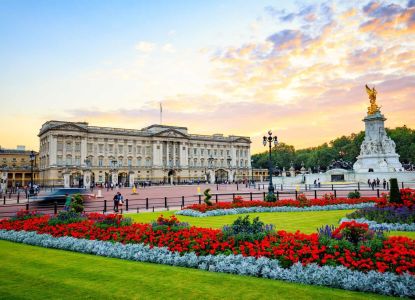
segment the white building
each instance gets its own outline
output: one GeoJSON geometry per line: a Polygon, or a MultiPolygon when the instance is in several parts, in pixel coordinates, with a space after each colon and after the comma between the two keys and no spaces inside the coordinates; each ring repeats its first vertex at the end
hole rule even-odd
{"type": "Polygon", "coordinates": [[[40,175],[40,183],[45,185],[86,186],[92,183],[112,182],[130,186],[134,183],[142,181],[163,182],[178,182],[201,181],[218,182],[249,179],[250,171],[250,138],[241,136],[226,136],[222,134],[206,135],[189,134],[186,127],[159,125],[153,125],[140,130],[90,126],[85,122],[48,121],[42,125],[39,133],[40,143],[39,159],[40,175]]]}

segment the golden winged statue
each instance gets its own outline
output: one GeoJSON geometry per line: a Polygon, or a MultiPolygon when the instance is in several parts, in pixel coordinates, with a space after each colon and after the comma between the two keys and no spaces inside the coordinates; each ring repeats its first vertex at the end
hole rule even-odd
{"type": "Polygon", "coordinates": [[[380,108],[376,103],[376,98],[377,92],[374,86],[372,89],[368,87],[367,83],[365,86],[366,87],[366,91],[369,97],[370,101],[370,105],[368,108],[368,115],[373,115],[378,112],[380,112],[380,108]]]}

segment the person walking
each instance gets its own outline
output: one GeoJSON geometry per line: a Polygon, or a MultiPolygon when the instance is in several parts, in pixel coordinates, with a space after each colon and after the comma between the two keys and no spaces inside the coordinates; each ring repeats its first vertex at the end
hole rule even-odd
{"type": "Polygon", "coordinates": [[[118,203],[119,209],[122,215],[123,210],[122,207],[123,209],[124,200],[122,195],[119,191],[117,194],[118,198],[118,203]]]}
{"type": "Polygon", "coordinates": [[[372,190],[374,190],[376,183],[375,179],[374,178],[371,184],[372,190]]]}
{"type": "Polygon", "coordinates": [[[114,209],[113,207],[114,212],[116,212],[117,214],[119,207],[119,200],[118,193],[114,195],[113,199],[114,209]]]}
{"type": "Polygon", "coordinates": [[[370,177],[367,182],[370,189],[371,186],[371,182],[370,177]]]}
{"type": "Polygon", "coordinates": [[[376,180],[377,187],[381,186],[380,185],[380,180],[378,177],[376,180]]]}
{"type": "Polygon", "coordinates": [[[64,209],[65,211],[69,211],[70,209],[70,208],[72,201],[72,197],[68,195],[70,194],[66,193],[65,196],[65,202],[64,209]]]}
{"type": "Polygon", "coordinates": [[[387,184],[386,180],[384,177],[383,182],[383,188],[385,191],[387,184]]]}

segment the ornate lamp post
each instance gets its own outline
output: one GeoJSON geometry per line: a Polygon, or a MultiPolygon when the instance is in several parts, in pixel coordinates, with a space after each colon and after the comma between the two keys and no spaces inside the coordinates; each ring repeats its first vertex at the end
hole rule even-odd
{"type": "Polygon", "coordinates": [[[269,177],[268,195],[268,199],[274,199],[275,197],[274,193],[274,189],[272,181],[272,162],[271,158],[272,144],[276,145],[278,144],[278,140],[277,136],[272,136],[272,132],[270,129],[268,132],[268,137],[266,136],[263,137],[263,145],[266,146],[268,142],[269,148],[269,161],[268,159],[269,177]]]}
{"type": "Polygon", "coordinates": [[[31,151],[29,157],[30,157],[31,167],[31,181],[29,193],[31,196],[34,195],[34,189],[33,184],[34,186],[33,179],[33,167],[35,159],[35,155],[34,151],[31,151]]]}
{"type": "Polygon", "coordinates": [[[253,185],[254,181],[253,168],[253,162],[254,162],[252,158],[251,160],[251,181],[253,185]]]}

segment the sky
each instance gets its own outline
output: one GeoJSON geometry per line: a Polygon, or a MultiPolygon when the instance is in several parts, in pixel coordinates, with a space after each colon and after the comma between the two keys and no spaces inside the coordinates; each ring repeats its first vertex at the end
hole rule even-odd
{"type": "Polygon", "coordinates": [[[91,125],[139,129],[160,122],[160,102],[163,109],[163,125],[187,126],[190,133],[201,134],[219,133],[248,136],[252,139],[252,153],[263,152],[262,137],[270,129],[280,141],[301,148],[316,146],[340,136],[364,130],[363,120],[369,103],[364,85],[375,86],[378,92],[378,104],[387,119],[386,126],[391,128],[406,125],[415,129],[415,1],[269,1],[215,0],[203,1],[76,1],[41,1],[0,0],[0,147],[11,148],[22,145],[35,150],[39,148],[38,132],[42,124],[49,120],[86,121],[91,125]]]}

